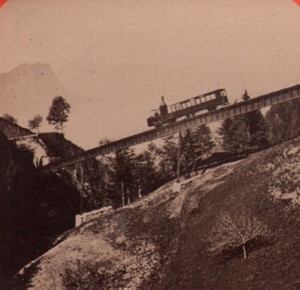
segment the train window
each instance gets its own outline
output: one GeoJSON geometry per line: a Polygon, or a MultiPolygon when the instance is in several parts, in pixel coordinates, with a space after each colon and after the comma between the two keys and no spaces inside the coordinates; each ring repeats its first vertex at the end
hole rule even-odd
{"type": "Polygon", "coordinates": [[[190,107],[190,105],[189,101],[184,101],[186,102],[182,102],[181,105],[183,109],[185,109],[189,107],[190,107]]]}
{"type": "Polygon", "coordinates": [[[200,104],[201,102],[200,97],[197,97],[195,100],[196,104],[200,104]]]}
{"type": "Polygon", "coordinates": [[[170,108],[171,108],[171,112],[172,112],[176,111],[176,107],[173,105],[171,105],[170,108]]]}
{"type": "Polygon", "coordinates": [[[196,99],[192,98],[194,99],[190,99],[190,105],[192,106],[196,105],[196,99]]]}
{"type": "Polygon", "coordinates": [[[202,103],[207,101],[205,96],[203,96],[202,95],[201,100],[202,103]]]}

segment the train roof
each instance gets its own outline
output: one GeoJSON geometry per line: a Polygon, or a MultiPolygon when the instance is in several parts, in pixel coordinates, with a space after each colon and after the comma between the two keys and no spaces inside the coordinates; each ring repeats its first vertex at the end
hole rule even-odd
{"type": "Polygon", "coordinates": [[[174,105],[186,102],[192,99],[198,98],[204,96],[212,94],[218,92],[223,91],[227,91],[224,89],[218,89],[211,91],[194,97],[193,97],[177,102],[171,105],[174,105]]]}

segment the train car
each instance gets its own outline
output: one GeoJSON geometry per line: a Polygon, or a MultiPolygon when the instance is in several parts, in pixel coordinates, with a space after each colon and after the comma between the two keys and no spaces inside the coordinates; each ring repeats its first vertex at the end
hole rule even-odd
{"type": "Polygon", "coordinates": [[[213,111],[217,109],[218,106],[227,104],[228,102],[227,94],[225,89],[220,89],[213,91],[173,104],[170,107],[170,113],[167,105],[164,101],[164,97],[162,97],[162,102],[157,112],[155,112],[154,116],[150,116],[147,121],[149,127],[156,126],[154,127],[159,127],[163,125],[176,122],[177,119],[185,116],[188,118],[194,116],[199,112],[203,110],[213,111]]]}

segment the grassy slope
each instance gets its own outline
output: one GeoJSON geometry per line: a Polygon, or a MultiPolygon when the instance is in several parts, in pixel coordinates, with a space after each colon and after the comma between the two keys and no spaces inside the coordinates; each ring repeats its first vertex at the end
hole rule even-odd
{"type": "Polygon", "coordinates": [[[121,287],[145,289],[300,289],[300,237],[299,228],[300,214],[298,202],[298,181],[300,174],[300,138],[256,154],[243,161],[208,170],[205,174],[194,180],[191,186],[179,194],[171,192],[167,186],[134,204],[87,223],[69,233],[66,239],[43,256],[37,263],[38,270],[31,281],[34,289],[61,289],[66,268],[73,270],[81,269],[77,276],[84,280],[85,275],[88,281],[97,280],[97,285],[88,289],[116,289],[121,287]],[[248,259],[244,260],[241,253],[226,258],[211,256],[207,250],[207,239],[215,222],[215,216],[221,211],[226,210],[233,213],[242,207],[248,208],[252,214],[269,227],[273,234],[272,240],[260,247],[252,244],[248,259]],[[84,269],[87,264],[98,271],[94,276],[84,269]]]}

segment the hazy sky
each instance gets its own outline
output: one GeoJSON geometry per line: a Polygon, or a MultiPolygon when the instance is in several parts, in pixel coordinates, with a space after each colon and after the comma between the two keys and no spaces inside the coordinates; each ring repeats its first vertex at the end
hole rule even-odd
{"type": "MultiPolygon", "coordinates": [[[[34,0],[9,0],[0,10],[0,73],[9,71],[21,64],[47,63],[51,66],[58,78],[71,93],[67,100],[72,106],[71,117],[66,130],[66,137],[86,149],[97,146],[99,140],[105,137],[115,139],[147,129],[146,122],[151,110],[158,107],[162,94],[169,104],[219,88],[226,88],[230,100],[238,99],[246,88],[252,97],[300,83],[300,8],[291,0],[192,0],[188,1],[172,0],[54,0],[50,1],[34,0]]],[[[12,107],[12,112],[19,121],[20,125],[26,126],[28,120],[37,110],[29,104],[17,112],[12,107]]],[[[38,106],[42,109],[48,108],[51,100],[41,97],[38,106]]]]}

